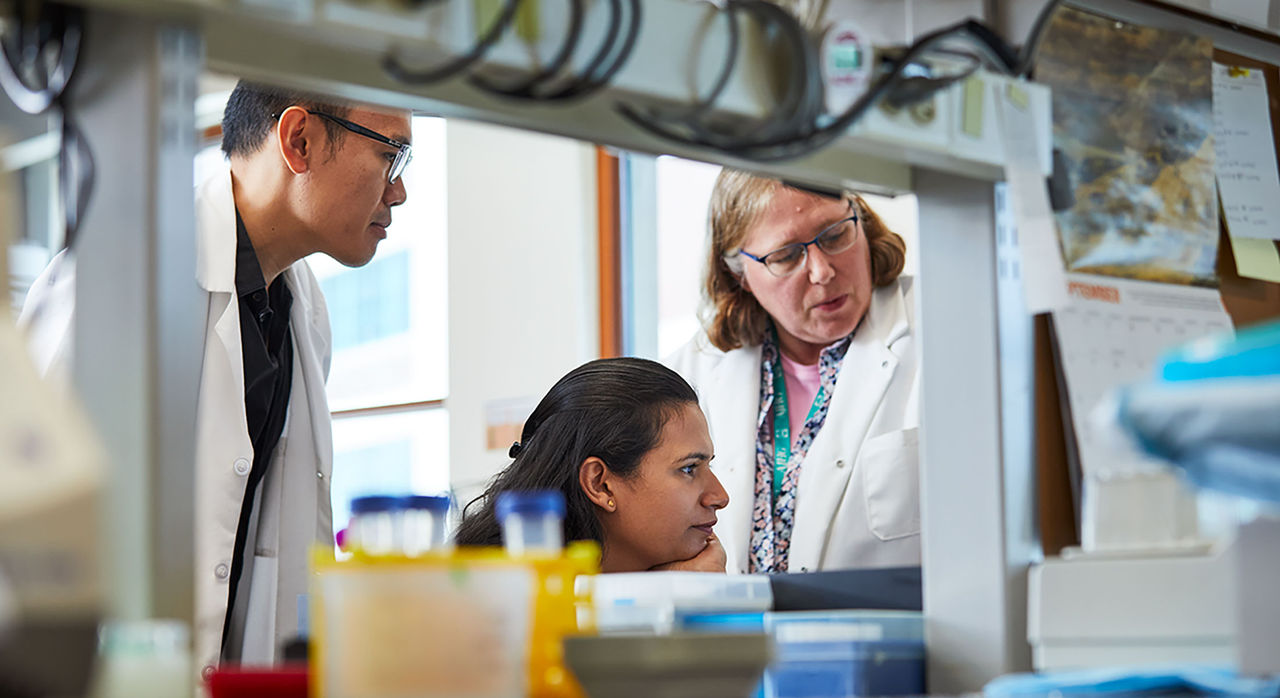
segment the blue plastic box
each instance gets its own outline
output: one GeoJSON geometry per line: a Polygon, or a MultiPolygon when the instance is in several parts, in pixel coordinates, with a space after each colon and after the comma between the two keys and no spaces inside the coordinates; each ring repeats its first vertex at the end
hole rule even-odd
{"type": "Polygon", "coordinates": [[[774,638],[775,660],[766,671],[758,695],[767,698],[810,698],[924,695],[925,655],[922,614],[915,612],[876,611],[804,611],[755,614],[706,614],[686,615],[678,620],[685,631],[764,630],[774,638]]]}
{"type": "Polygon", "coordinates": [[[923,620],[919,612],[855,611],[772,612],[765,615],[765,628],[774,636],[776,657],[765,676],[765,698],[812,698],[835,696],[900,696],[925,694],[923,620]]]}

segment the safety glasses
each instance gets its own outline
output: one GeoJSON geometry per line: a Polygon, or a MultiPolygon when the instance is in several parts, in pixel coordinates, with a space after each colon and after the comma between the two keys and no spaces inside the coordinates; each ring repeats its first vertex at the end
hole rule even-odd
{"type": "Polygon", "coordinates": [[[412,158],[412,146],[390,138],[361,125],[333,115],[317,111],[308,111],[308,113],[328,120],[352,132],[397,149],[388,173],[388,183],[394,183],[404,172],[412,158]]]}

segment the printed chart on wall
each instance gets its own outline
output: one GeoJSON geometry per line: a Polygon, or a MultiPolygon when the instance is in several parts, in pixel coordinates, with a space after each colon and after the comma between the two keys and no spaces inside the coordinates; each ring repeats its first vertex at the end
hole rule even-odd
{"type": "Polygon", "coordinates": [[[1076,435],[1080,468],[1085,472],[1100,472],[1115,464],[1115,453],[1093,425],[1092,413],[1114,388],[1150,378],[1159,357],[1174,347],[1202,337],[1232,331],[1232,323],[1224,309],[1218,291],[1210,289],[1068,273],[1069,306],[1052,314],[1059,362],[1064,375],[1070,424],[1076,435]]]}
{"type": "Polygon", "coordinates": [[[1062,152],[1074,196],[1072,207],[1056,215],[1067,270],[1153,281],[1210,286],[1216,285],[1215,267],[1219,229],[1212,132],[1212,45],[1210,40],[1175,31],[1132,26],[1069,8],[1059,11],[1045,34],[1034,79],[1053,88],[1054,146],[1062,152]]]}

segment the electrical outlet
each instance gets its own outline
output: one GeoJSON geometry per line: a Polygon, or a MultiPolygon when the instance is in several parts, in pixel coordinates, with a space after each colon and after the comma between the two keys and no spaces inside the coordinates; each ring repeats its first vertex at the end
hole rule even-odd
{"type": "Polygon", "coordinates": [[[853,127],[856,134],[878,139],[907,143],[917,146],[926,145],[945,151],[948,142],[951,116],[945,105],[949,105],[951,100],[950,90],[944,90],[923,100],[903,106],[895,106],[884,100],[880,101],[876,109],[871,110],[853,127]]]}
{"type": "Polygon", "coordinates": [[[937,117],[938,111],[935,97],[930,99],[909,105],[907,112],[913,122],[921,126],[926,126],[934,122],[937,117]]]}

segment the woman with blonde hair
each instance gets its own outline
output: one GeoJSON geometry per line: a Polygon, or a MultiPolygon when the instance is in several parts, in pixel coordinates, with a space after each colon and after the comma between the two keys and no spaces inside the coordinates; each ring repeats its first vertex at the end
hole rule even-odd
{"type": "Polygon", "coordinates": [[[918,394],[912,279],[901,275],[906,247],[857,194],[809,189],[727,168],[716,181],[710,204],[711,242],[704,289],[711,314],[707,328],[667,361],[696,388],[719,454],[712,466],[730,496],[717,531],[727,554],[727,571],[747,573],[799,572],[841,568],[916,565],[920,562],[917,458],[918,394]]]}

